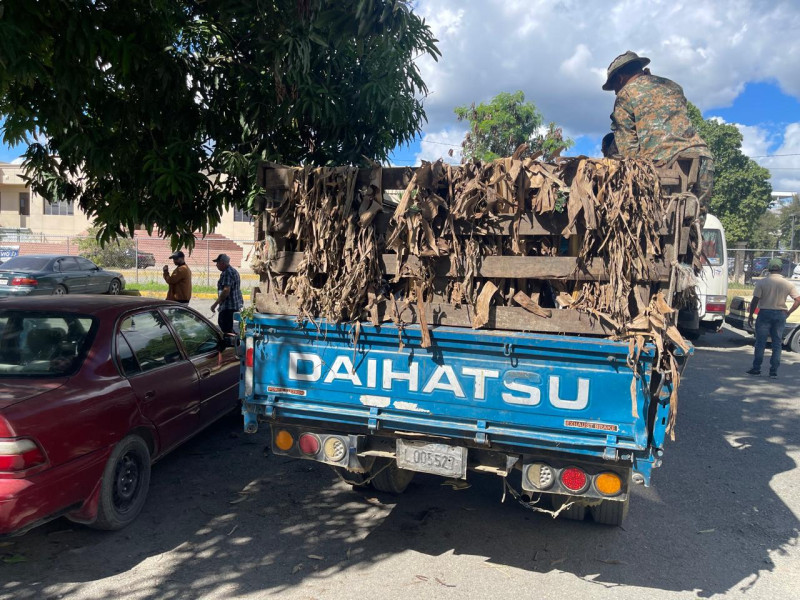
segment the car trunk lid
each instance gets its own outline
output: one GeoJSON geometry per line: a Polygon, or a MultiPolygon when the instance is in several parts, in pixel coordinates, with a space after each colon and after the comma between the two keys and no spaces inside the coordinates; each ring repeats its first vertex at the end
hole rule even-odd
{"type": "Polygon", "coordinates": [[[66,377],[58,377],[60,378],[43,381],[39,380],[17,379],[8,380],[0,379],[0,411],[20,402],[34,397],[46,392],[57,389],[63,385],[67,379],[66,377]]]}

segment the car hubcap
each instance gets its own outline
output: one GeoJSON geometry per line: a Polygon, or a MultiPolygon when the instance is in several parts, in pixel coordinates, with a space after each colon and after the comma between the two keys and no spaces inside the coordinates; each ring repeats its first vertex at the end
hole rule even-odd
{"type": "Polygon", "coordinates": [[[114,295],[118,294],[119,292],[119,284],[115,283],[117,282],[112,282],[111,287],[111,294],[114,295]]]}
{"type": "Polygon", "coordinates": [[[123,513],[130,509],[133,502],[137,495],[140,479],[140,466],[139,462],[135,456],[131,454],[126,454],[117,465],[115,476],[114,497],[114,503],[115,507],[119,512],[123,513]]]}
{"type": "Polygon", "coordinates": [[[60,287],[57,287],[54,292],[55,295],[64,295],[64,289],[60,287]]]}

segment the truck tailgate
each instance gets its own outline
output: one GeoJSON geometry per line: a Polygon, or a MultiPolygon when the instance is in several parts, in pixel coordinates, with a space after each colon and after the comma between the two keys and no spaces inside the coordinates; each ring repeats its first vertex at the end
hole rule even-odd
{"type": "Polygon", "coordinates": [[[438,327],[432,330],[432,347],[421,349],[420,328],[383,325],[379,328],[321,323],[299,324],[294,318],[256,313],[247,330],[254,338],[252,395],[243,395],[248,407],[271,418],[321,422],[371,430],[400,431],[471,440],[477,443],[518,447],[646,450],[648,442],[649,387],[654,348],[644,348],[639,358],[637,379],[628,363],[628,344],[594,338],[438,327]]]}

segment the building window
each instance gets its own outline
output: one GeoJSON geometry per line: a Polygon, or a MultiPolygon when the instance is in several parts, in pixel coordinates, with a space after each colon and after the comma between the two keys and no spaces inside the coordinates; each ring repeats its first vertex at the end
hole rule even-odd
{"type": "Polygon", "coordinates": [[[20,192],[19,195],[19,215],[24,216],[30,216],[30,192],[20,192]]]}
{"type": "Polygon", "coordinates": [[[65,216],[74,214],[74,202],[62,200],[51,203],[45,200],[44,205],[44,215],[61,215],[65,216]]]}
{"type": "Polygon", "coordinates": [[[253,218],[247,211],[243,209],[235,208],[234,211],[234,222],[252,222],[253,218]]]}

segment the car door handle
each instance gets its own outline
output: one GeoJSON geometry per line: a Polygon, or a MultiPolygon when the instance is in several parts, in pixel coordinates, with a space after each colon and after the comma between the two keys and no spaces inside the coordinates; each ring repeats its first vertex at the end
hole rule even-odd
{"type": "Polygon", "coordinates": [[[146,400],[154,398],[155,396],[156,395],[154,390],[150,390],[146,392],[145,391],[144,397],[146,400]]]}
{"type": "Polygon", "coordinates": [[[209,369],[205,369],[200,372],[200,378],[203,379],[204,379],[210,376],[211,372],[211,370],[209,369]]]}

